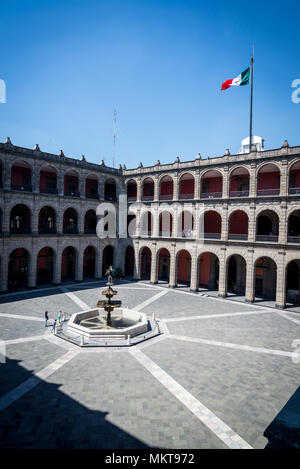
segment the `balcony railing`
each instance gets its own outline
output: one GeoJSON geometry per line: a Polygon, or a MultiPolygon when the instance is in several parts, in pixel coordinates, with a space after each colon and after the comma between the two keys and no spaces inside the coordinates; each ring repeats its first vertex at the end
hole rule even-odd
{"type": "Polygon", "coordinates": [[[300,242],[300,236],[288,236],[288,243],[290,243],[299,244],[300,242]]]}
{"type": "Polygon", "coordinates": [[[194,199],[194,193],[189,193],[191,194],[181,194],[179,195],[179,199],[194,199]]]}
{"type": "Polygon", "coordinates": [[[240,241],[248,240],[248,234],[228,234],[228,239],[231,240],[242,240],[240,241]]]}
{"type": "Polygon", "coordinates": [[[137,199],[137,197],[127,197],[127,202],[130,203],[135,202],[137,199]]]}
{"type": "Polygon", "coordinates": [[[215,192],[203,193],[202,191],[201,196],[201,198],[207,198],[205,199],[212,198],[221,198],[222,196],[222,192],[215,192]]]}
{"type": "Polygon", "coordinates": [[[13,234],[30,234],[31,232],[30,228],[23,227],[21,228],[12,227],[11,229],[10,227],[10,233],[13,234]]]}
{"type": "Polygon", "coordinates": [[[78,234],[78,229],[76,228],[65,228],[63,232],[65,234],[78,234]]]}
{"type": "Polygon", "coordinates": [[[188,238],[193,239],[194,237],[194,232],[191,230],[187,230],[185,231],[184,231],[180,233],[178,233],[177,237],[180,238],[188,238]]]}
{"type": "Polygon", "coordinates": [[[115,196],[109,195],[105,195],[104,198],[106,201],[116,202],[117,201],[117,197],[115,196]]]}
{"type": "Polygon", "coordinates": [[[278,242],[278,235],[256,235],[256,241],[271,242],[278,242]]]}
{"type": "Polygon", "coordinates": [[[97,194],[91,193],[86,193],[86,198],[93,199],[99,199],[99,195],[96,193],[97,194]]]}
{"type": "Polygon", "coordinates": [[[221,233],[204,233],[204,239],[221,239],[221,233]]]}
{"type": "Polygon", "coordinates": [[[280,189],[278,188],[276,189],[265,189],[257,190],[257,194],[258,196],[262,196],[279,195],[280,193],[280,189]]]}
{"type": "Polygon", "coordinates": [[[40,193],[51,194],[58,194],[58,189],[56,188],[40,188],[40,193]]]}
{"type": "Polygon", "coordinates": [[[171,233],[168,231],[159,231],[159,236],[161,237],[165,237],[169,238],[172,237],[172,233],[171,233]]]}
{"type": "Polygon", "coordinates": [[[21,191],[32,192],[32,188],[31,184],[22,185],[18,184],[11,184],[11,189],[14,190],[21,191]]]}
{"type": "Polygon", "coordinates": [[[248,190],[238,191],[230,191],[230,197],[234,198],[235,197],[248,197],[249,195],[249,188],[248,190]]]}
{"type": "Polygon", "coordinates": [[[289,194],[298,195],[300,195],[300,187],[296,188],[298,187],[292,187],[294,188],[289,188],[289,194]]]}
{"type": "Polygon", "coordinates": [[[80,193],[77,191],[71,191],[67,190],[66,192],[65,190],[65,196],[76,197],[80,197],[80,193]]]}
{"type": "Polygon", "coordinates": [[[171,200],[173,199],[173,195],[171,194],[160,194],[159,199],[160,200],[171,200]]]}
{"type": "Polygon", "coordinates": [[[96,234],[96,228],[92,229],[85,229],[85,234],[96,234]]]}
{"type": "Polygon", "coordinates": [[[143,201],[150,201],[154,200],[154,195],[143,195],[142,198],[143,201]]]}
{"type": "Polygon", "coordinates": [[[48,227],[41,227],[43,228],[39,228],[39,233],[42,234],[54,234],[58,233],[56,231],[56,229],[46,228],[48,227]]]}

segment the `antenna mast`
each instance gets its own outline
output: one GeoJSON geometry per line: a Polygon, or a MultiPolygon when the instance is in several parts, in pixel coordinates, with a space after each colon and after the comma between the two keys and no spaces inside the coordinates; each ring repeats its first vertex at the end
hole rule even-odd
{"type": "Polygon", "coordinates": [[[113,163],[112,165],[114,168],[115,164],[115,158],[116,142],[116,115],[117,117],[116,109],[114,109],[114,117],[113,134],[113,163]]]}

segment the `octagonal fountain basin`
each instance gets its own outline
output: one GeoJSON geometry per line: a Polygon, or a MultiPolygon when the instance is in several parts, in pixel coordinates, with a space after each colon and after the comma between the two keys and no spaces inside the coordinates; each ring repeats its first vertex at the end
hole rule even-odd
{"type": "Polygon", "coordinates": [[[79,312],[72,315],[68,323],[67,332],[80,335],[91,339],[98,338],[123,338],[127,340],[128,336],[133,337],[148,332],[148,320],[145,314],[138,311],[125,308],[115,308],[115,309],[111,316],[111,325],[107,325],[106,317],[107,315],[103,310],[97,308],[79,312]]]}

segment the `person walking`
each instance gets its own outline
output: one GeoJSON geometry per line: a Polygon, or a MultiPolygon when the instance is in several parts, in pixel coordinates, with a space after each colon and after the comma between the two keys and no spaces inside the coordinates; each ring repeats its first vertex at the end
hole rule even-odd
{"type": "Polygon", "coordinates": [[[49,319],[48,315],[48,311],[45,311],[45,327],[47,327],[47,322],[49,319]]]}
{"type": "Polygon", "coordinates": [[[57,321],[56,318],[53,322],[52,326],[51,333],[55,333],[56,331],[57,321]]]}
{"type": "Polygon", "coordinates": [[[60,324],[62,319],[62,312],[60,309],[58,316],[58,324],[60,324]]]}

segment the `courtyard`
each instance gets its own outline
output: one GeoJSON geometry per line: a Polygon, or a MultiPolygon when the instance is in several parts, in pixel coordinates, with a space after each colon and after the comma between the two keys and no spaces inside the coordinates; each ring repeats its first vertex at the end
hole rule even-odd
{"type": "Polygon", "coordinates": [[[293,341],[300,338],[300,314],[292,311],[280,311],[262,304],[247,304],[231,299],[223,299],[208,295],[205,291],[193,293],[184,288],[171,289],[162,284],[152,285],[145,282],[121,282],[116,288],[123,305],[151,315],[153,311],[160,323],[161,335],[133,347],[83,349],[51,334],[51,326],[44,328],[44,311],[48,310],[51,324],[61,310],[66,312],[68,317],[75,312],[96,306],[104,282],[90,282],[2,295],[0,299],[0,339],[5,341],[6,363],[0,363],[0,448],[201,448],[264,448],[268,441],[262,434],[299,386],[299,364],[295,363],[293,341]]]}

